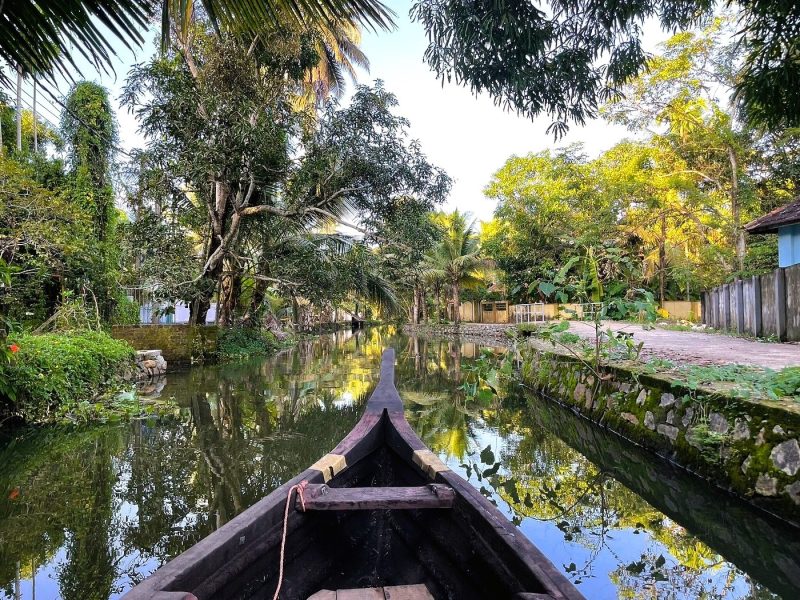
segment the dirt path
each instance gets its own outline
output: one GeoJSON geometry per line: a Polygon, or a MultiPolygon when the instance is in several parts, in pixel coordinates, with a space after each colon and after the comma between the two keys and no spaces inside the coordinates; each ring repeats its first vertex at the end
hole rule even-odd
{"type": "MultiPolygon", "coordinates": [[[[778,369],[789,366],[800,366],[800,344],[764,342],[712,333],[676,331],[660,329],[646,330],[638,325],[606,321],[601,328],[631,333],[635,342],[644,342],[643,355],[647,357],[661,357],[677,363],[708,364],[743,364],[778,369]]],[[[594,324],[586,322],[572,321],[570,327],[570,331],[587,338],[593,339],[595,334],[594,324]]]]}

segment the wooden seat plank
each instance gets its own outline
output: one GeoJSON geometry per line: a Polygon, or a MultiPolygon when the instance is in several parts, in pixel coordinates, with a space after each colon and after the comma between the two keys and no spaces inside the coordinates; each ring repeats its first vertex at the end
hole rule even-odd
{"type": "Polygon", "coordinates": [[[336,600],[385,600],[384,592],[382,588],[364,588],[360,589],[338,590],[336,594],[336,600]]]}
{"type": "Polygon", "coordinates": [[[384,587],[385,600],[434,600],[434,598],[424,584],[417,584],[415,585],[408,585],[388,586],[384,587]]]}
{"type": "Polygon", "coordinates": [[[302,499],[298,496],[295,501],[297,510],[318,511],[324,510],[331,511],[390,509],[452,508],[456,493],[449,486],[438,484],[410,487],[374,487],[352,488],[332,488],[324,484],[309,484],[304,490],[302,499]]]}

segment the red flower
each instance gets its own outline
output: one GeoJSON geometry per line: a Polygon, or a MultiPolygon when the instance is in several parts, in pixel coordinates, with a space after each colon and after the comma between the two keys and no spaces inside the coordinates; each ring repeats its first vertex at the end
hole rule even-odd
{"type": "Polygon", "coordinates": [[[18,487],[15,487],[11,492],[8,497],[8,499],[13,500],[15,500],[20,495],[20,491],[18,487]]]}
{"type": "Polygon", "coordinates": [[[9,348],[12,353],[15,353],[19,351],[19,346],[15,344],[11,344],[10,346],[9,344],[9,348]]]}

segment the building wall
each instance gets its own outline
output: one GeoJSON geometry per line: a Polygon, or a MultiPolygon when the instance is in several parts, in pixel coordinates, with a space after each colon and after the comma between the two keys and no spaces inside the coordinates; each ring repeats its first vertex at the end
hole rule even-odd
{"type": "Polygon", "coordinates": [[[778,233],[778,241],[779,267],[786,267],[800,263],[800,223],[788,226],[779,228],[778,233]]]}

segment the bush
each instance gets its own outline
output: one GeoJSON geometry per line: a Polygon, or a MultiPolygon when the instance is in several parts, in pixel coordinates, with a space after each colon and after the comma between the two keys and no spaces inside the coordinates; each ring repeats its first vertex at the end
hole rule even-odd
{"type": "Polygon", "coordinates": [[[114,339],[102,331],[75,331],[40,335],[24,334],[10,336],[9,341],[19,348],[10,364],[6,365],[1,375],[5,377],[13,392],[7,395],[6,402],[11,406],[11,411],[29,422],[46,420],[57,410],[68,410],[82,401],[88,401],[132,371],[135,351],[125,342],[114,339]]]}
{"type": "Polygon", "coordinates": [[[140,321],[140,305],[123,294],[119,294],[114,307],[111,320],[113,325],[138,325],[140,321]]]}
{"type": "Polygon", "coordinates": [[[257,328],[230,328],[220,331],[218,342],[218,356],[220,360],[233,360],[270,354],[282,346],[272,333],[263,331],[257,328]]]}

